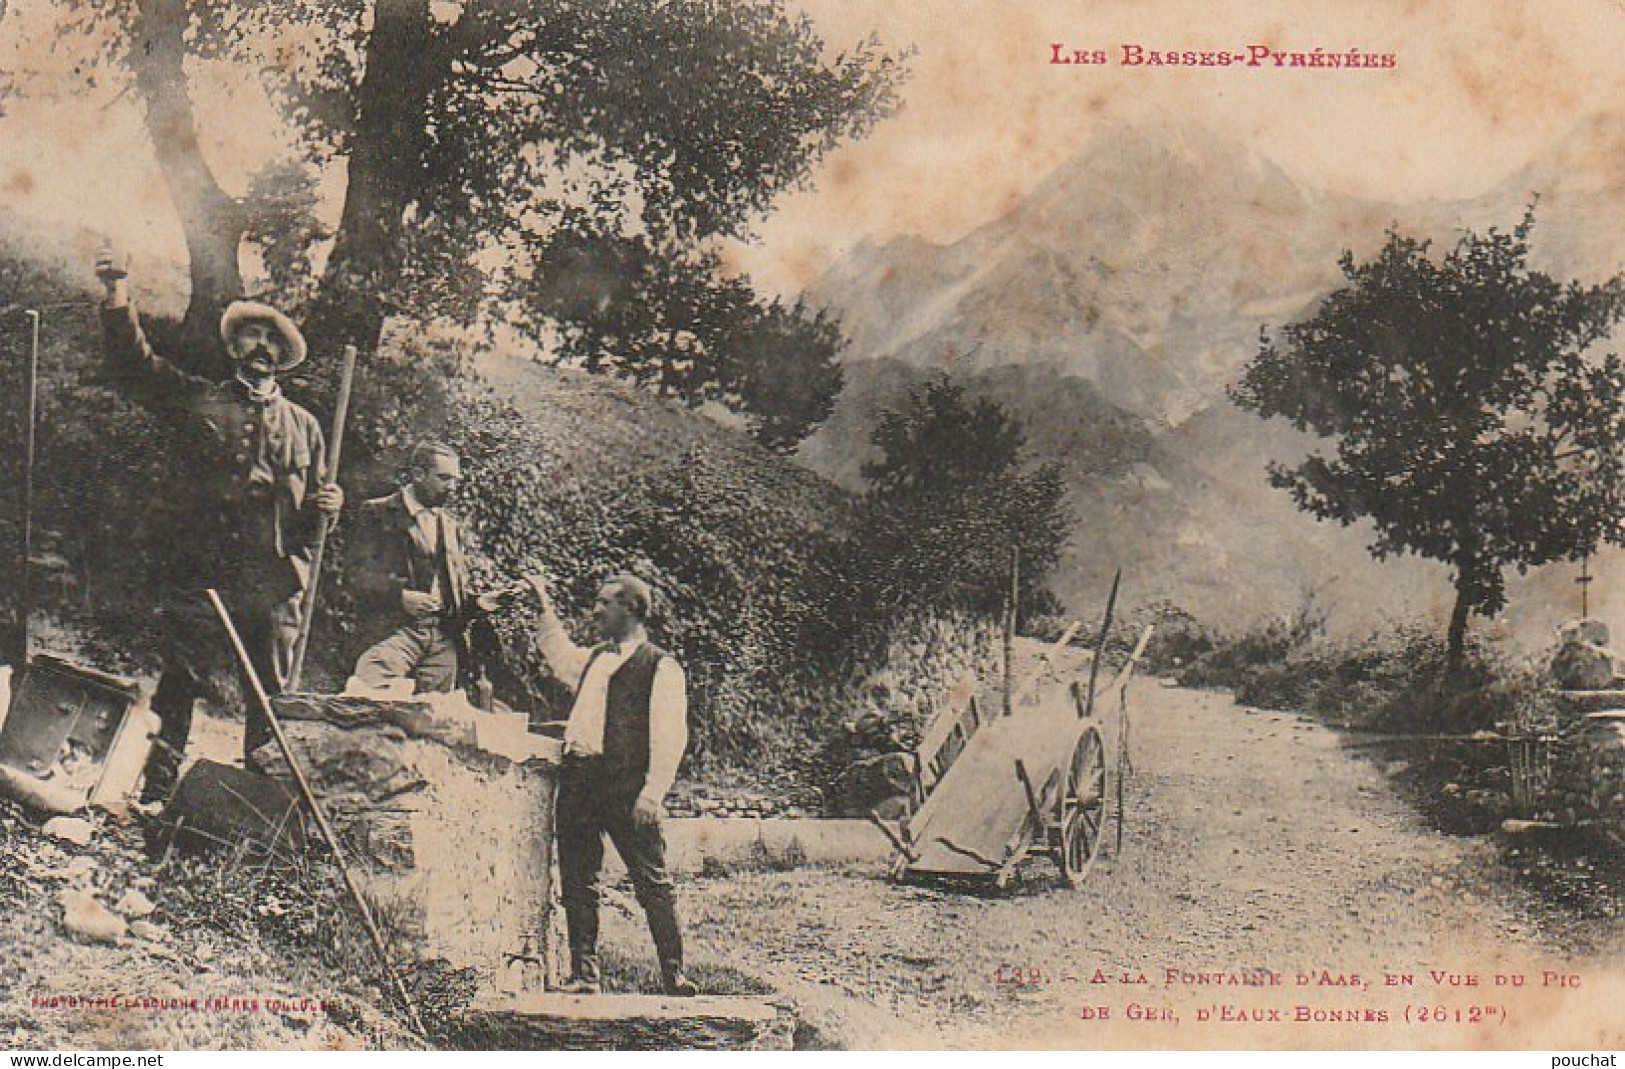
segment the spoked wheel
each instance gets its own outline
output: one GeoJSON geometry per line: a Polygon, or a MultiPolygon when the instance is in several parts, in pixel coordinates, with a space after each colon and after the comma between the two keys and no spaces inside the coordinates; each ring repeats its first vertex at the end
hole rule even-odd
{"type": "Polygon", "coordinates": [[[1103,841],[1108,807],[1106,765],[1102,739],[1098,729],[1089,726],[1080,735],[1073,749],[1060,802],[1061,809],[1059,853],[1063,880],[1072,888],[1079,887],[1100,852],[1103,841]]]}

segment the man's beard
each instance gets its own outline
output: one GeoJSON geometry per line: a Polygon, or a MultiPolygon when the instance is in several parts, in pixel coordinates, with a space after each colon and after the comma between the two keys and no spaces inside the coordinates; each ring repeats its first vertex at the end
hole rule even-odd
{"type": "Polygon", "coordinates": [[[276,361],[274,355],[268,350],[262,347],[257,347],[242,355],[239,362],[239,372],[257,377],[265,377],[275,373],[276,367],[276,361]]]}

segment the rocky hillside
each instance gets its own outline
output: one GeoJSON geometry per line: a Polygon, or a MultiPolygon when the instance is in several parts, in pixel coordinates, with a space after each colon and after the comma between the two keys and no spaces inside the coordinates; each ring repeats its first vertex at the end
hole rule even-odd
{"type": "MultiPolygon", "coordinates": [[[[908,237],[854,248],[815,287],[815,302],[838,313],[854,343],[847,357],[847,389],[830,424],[806,443],[801,458],[813,468],[849,485],[866,455],[873,415],[900,400],[909,383],[939,368],[960,375],[1025,418],[1034,452],[1066,464],[1081,520],[1055,586],[1083,612],[1120,563],[1138,600],[1171,599],[1219,622],[1238,623],[1291,607],[1312,588],[1353,628],[1448,607],[1445,570],[1421,560],[1372,564],[1360,529],[1333,529],[1306,519],[1264,481],[1264,462],[1299,457],[1310,443],[1287,428],[1269,425],[1230,406],[1224,391],[1256,349],[1259,329],[1301,316],[1341,280],[1337,258],[1347,248],[1362,256],[1379,247],[1390,224],[1449,243],[1462,227],[1512,226],[1535,194],[1540,197],[1534,254],[1538,266],[1571,278],[1598,279],[1625,265],[1625,117],[1591,119],[1482,196],[1459,203],[1386,204],[1337,196],[1306,188],[1241,143],[1189,125],[1104,128],[1082,152],[1048,176],[1013,210],[946,246],[908,237]]],[[[1573,600],[1569,571],[1515,584],[1511,625],[1538,634],[1573,600]],[[1532,583],[1546,591],[1545,599],[1518,598],[1532,583]]],[[[1598,566],[1625,580],[1625,563],[1610,553],[1598,566]]]]}

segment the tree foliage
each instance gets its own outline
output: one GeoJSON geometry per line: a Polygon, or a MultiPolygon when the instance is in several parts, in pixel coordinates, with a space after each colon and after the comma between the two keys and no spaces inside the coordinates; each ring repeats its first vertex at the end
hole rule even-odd
{"type": "Polygon", "coordinates": [[[1466,233],[1443,257],[1431,255],[1431,244],[1390,231],[1386,245],[1368,263],[1342,257],[1346,285],[1327,297],[1313,317],[1261,336],[1260,350],[1231,394],[1235,402],[1265,418],[1278,417],[1335,443],[1294,465],[1272,464],[1268,478],[1315,518],[1347,524],[1366,519],[1376,528],[1369,550],[1378,559],[1411,552],[1449,565],[1458,596],[1448,635],[1453,660],[1459,662],[1470,615],[1494,616],[1505,604],[1504,572],[1588,555],[1601,541],[1621,541],[1618,518],[1625,503],[1625,366],[1615,354],[1597,351],[1625,310],[1625,275],[1591,286],[1556,280],[1527,266],[1533,208],[1511,232],[1466,233]]]}
{"type": "Polygon", "coordinates": [[[622,377],[693,406],[714,402],[744,414],[756,439],[776,451],[787,452],[829,415],[842,382],[838,357],[846,342],[835,321],[824,312],[812,313],[803,302],[761,299],[744,279],[720,277],[720,258],[713,253],[686,254],[679,248],[660,249],[645,236],[627,237],[603,233],[587,213],[573,212],[539,256],[537,276],[523,294],[524,306],[515,321],[541,328],[554,325],[555,362],[622,377]]]}
{"type": "Polygon", "coordinates": [[[147,110],[149,130],[187,233],[193,271],[192,334],[243,288],[234,254],[240,240],[276,238],[265,261],[290,304],[306,295],[287,271],[330,236],[300,218],[293,227],[267,228],[266,219],[288,222],[296,166],[344,185],[343,209],[307,313],[313,344],[332,353],[348,342],[371,352],[389,315],[515,324],[548,347],[563,333],[565,359],[651,383],[695,405],[715,400],[745,412],[764,441],[781,449],[825,414],[839,379],[830,370],[841,340],[831,325],[799,308],[757,298],[746,280],[725,278],[712,246],[718,239],[743,237],[781,194],[806,182],[822,156],[891,112],[903,66],[870,38],[832,57],[807,18],[789,15],[782,0],[298,0],[246,4],[219,0],[112,0],[63,18],[59,35],[94,41],[105,71],[127,70],[147,110]],[[256,73],[287,119],[302,159],[280,162],[243,199],[225,195],[200,150],[187,72],[203,62],[222,62],[256,73]],[[799,357],[809,362],[793,393],[762,387],[799,357]],[[604,276],[606,263],[630,268],[628,281],[604,276]],[[604,311],[621,298],[639,307],[604,311]]]}
{"type": "Polygon", "coordinates": [[[857,556],[864,561],[865,597],[894,614],[915,608],[954,609],[997,615],[1008,603],[1013,549],[1020,549],[1019,608],[1025,616],[1052,611],[1055,603],[1043,584],[1066,541],[1071,520],[1061,468],[1052,462],[1029,468],[1024,462],[1025,435],[1019,423],[993,400],[969,398],[961,384],[940,375],[911,390],[904,404],[882,413],[871,436],[881,455],[862,470],[870,484],[859,524],[857,556]]]}

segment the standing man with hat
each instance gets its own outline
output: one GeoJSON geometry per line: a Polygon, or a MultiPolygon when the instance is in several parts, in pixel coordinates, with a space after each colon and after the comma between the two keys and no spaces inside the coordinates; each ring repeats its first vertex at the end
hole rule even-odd
{"type": "Polygon", "coordinates": [[[674,781],[688,741],[686,683],[682,668],[674,658],[649,641],[645,627],[651,608],[651,589],[637,577],[621,573],[600,587],[592,619],[600,641],[590,649],[577,646],[567,635],[539,578],[528,581],[543,605],[536,645],[556,675],[576,688],[564,736],[564,755],[555,810],[562,895],[571,957],[571,975],[563,989],[568,993],[597,994],[602,982],[597,948],[603,839],[607,834],[625,864],[652,934],[666,993],[692,997],[698,990],[685,974],[683,945],[661,825],[664,800],[674,781]]]}
{"type": "MultiPolygon", "coordinates": [[[[160,609],[162,672],[151,704],[162,725],[145,773],[142,802],[163,801],[173,788],[190,732],[194,701],[206,693],[229,648],[203,591],[216,588],[231,612],[266,691],[277,694],[285,680],[297,634],[299,610],[323,513],[336,515],[343,506],[342,490],[326,480],[324,435],[314,415],[282,394],[276,377],[304,361],[307,346],[297,327],[279,311],[257,302],[236,301],[224,310],[220,331],[235,373],[220,383],[184,371],[152,350],[128,297],[127,271],[104,249],[95,268],[106,289],[102,313],[105,358],[112,372],[147,406],[174,419],[186,435],[187,468],[174,473],[175,492],[170,500],[152,504],[152,514],[166,515],[175,536],[163,540],[162,578],[171,593],[160,609]]],[[[244,758],[272,737],[255,702],[247,701],[244,758]]]]}

